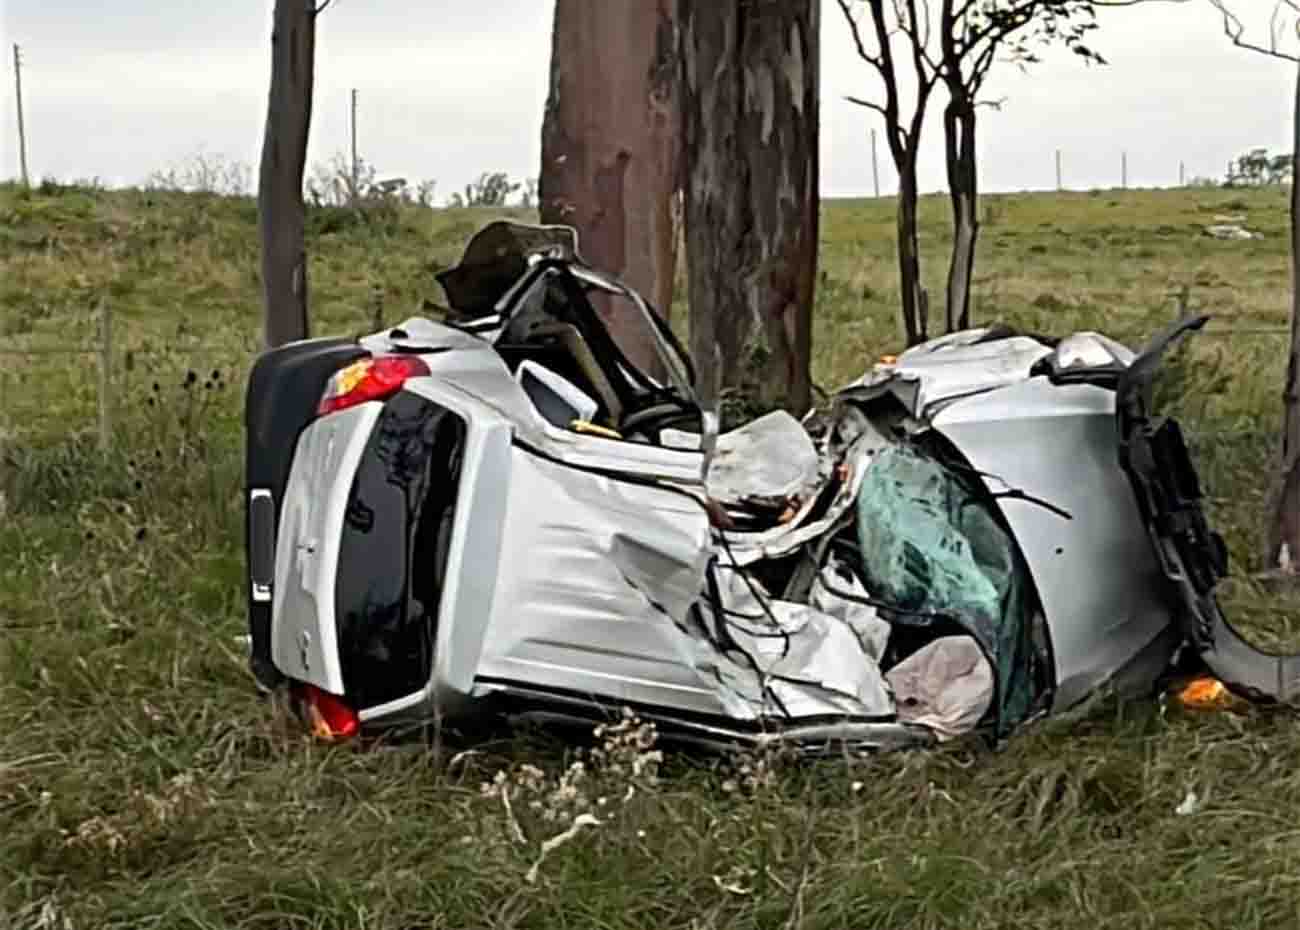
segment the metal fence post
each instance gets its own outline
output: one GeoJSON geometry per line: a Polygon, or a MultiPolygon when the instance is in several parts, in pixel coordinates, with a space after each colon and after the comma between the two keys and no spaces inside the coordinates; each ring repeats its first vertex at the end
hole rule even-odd
{"type": "Polygon", "coordinates": [[[111,398],[112,350],[111,311],[107,301],[100,300],[100,314],[99,379],[98,404],[99,430],[99,447],[101,452],[108,452],[111,439],[111,398]]]}

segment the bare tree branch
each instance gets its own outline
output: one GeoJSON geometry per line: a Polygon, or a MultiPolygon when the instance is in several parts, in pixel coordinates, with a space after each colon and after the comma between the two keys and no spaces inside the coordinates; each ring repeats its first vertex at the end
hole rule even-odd
{"type": "Polygon", "coordinates": [[[929,93],[927,86],[932,87],[937,77],[938,68],[930,59],[923,40],[923,34],[927,27],[922,27],[919,21],[917,6],[917,0],[906,0],[908,24],[905,30],[911,40],[913,65],[918,85],[918,93],[929,93]]]}
{"type": "Polygon", "coordinates": [[[928,46],[930,31],[928,4],[925,0],[920,0],[925,6],[925,20],[917,11],[917,0],[906,0],[905,23],[901,28],[910,41],[913,54],[913,63],[919,84],[928,71],[932,72],[937,70],[937,66],[929,56],[928,46]]]}
{"type": "Polygon", "coordinates": [[[880,49],[881,66],[880,71],[886,87],[885,114],[889,131],[888,140],[896,160],[900,157],[899,118],[900,103],[897,82],[897,73],[894,65],[892,47],[890,43],[884,15],[883,0],[869,0],[872,20],[875,28],[880,49]]]}
{"type": "Polygon", "coordinates": [[[324,12],[331,4],[332,0],[322,0],[319,6],[315,6],[313,9],[313,15],[318,15],[324,12]]]}
{"type": "Polygon", "coordinates": [[[928,49],[931,37],[931,14],[928,0],[920,0],[922,7],[920,15],[921,21],[921,33],[919,37],[919,41],[922,48],[926,51],[928,57],[928,49]]]}
{"type": "MultiPolygon", "coordinates": [[[[1300,52],[1287,53],[1279,45],[1277,23],[1284,7],[1299,14],[1300,8],[1293,0],[1278,0],[1273,9],[1269,24],[1270,44],[1266,46],[1246,38],[1246,28],[1244,23],[1228,6],[1225,0],[1209,0],[1210,4],[1222,15],[1224,33],[1235,46],[1271,57],[1292,62],[1300,62],[1300,52]]],[[[1295,26],[1300,35],[1300,21],[1295,26]]]]}
{"type": "Polygon", "coordinates": [[[878,69],[882,67],[881,59],[877,56],[872,56],[867,50],[862,38],[858,19],[853,14],[848,0],[836,0],[848,24],[851,36],[856,48],[857,53],[862,60],[872,65],[878,69]]]}
{"type": "Polygon", "coordinates": [[[884,107],[877,103],[850,95],[843,98],[848,102],[874,111],[887,118],[887,113],[884,107]]]}

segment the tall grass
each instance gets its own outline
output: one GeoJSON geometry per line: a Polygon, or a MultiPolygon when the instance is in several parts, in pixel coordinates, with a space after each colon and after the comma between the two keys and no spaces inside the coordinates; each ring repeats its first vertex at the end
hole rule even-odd
{"type": "MultiPolygon", "coordinates": [[[[1029,729],[996,750],[967,742],[930,752],[796,764],[776,756],[727,759],[663,754],[639,721],[616,721],[586,742],[529,732],[429,746],[415,742],[366,751],[314,744],[277,706],[256,697],[244,664],[240,410],[259,309],[254,208],[246,199],[160,192],[0,188],[0,328],[5,346],[89,343],[98,300],[111,300],[122,337],[114,390],[117,432],[107,455],[93,442],[95,369],[78,357],[0,358],[0,860],[0,927],[962,927],[1210,928],[1299,926],[1300,727],[1289,712],[1190,713],[1160,702],[1103,703],[1029,729]]],[[[1000,196],[980,244],[977,314],[1047,332],[1098,327],[1135,343],[1172,315],[1171,294],[1188,284],[1194,303],[1222,312],[1220,326],[1286,322],[1285,198],[1281,193],[1199,191],[1000,196]],[[1266,240],[1225,244],[1199,234],[1209,215],[1245,209],[1266,240]]],[[[1221,336],[1202,338],[1179,364],[1179,402],[1193,429],[1217,515],[1240,567],[1252,569],[1285,361],[1284,339],[1221,336]]],[[[376,310],[390,323],[442,298],[431,278],[486,217],[479,212],[404,208],[377,217],[319,210],[309,220],[314,319],[318,332],[349,334],[367,329],[376,310]]],[[[816,324],[816,380],[834,387],[898,346],[889,201],[827,203],[816,324]]],[[[1241,583],[1232,592],[1234,612],[1280,642],[1295,634],[1292,606],[1241,583]]],[[[932,288],[938,293],[944,204],[928,198],[921,213],[932,288]]]]}

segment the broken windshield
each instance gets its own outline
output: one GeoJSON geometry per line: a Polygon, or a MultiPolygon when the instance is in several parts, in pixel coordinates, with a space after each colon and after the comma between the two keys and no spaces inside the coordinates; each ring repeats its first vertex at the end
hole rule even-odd
{"type": "Polygon", "coordinates": [[[1039,697],[1041,660],[1033,629],[1036,619],[1029,576],[1012,538],[995,517],[985,495],[979,494],[964,478],[915,448],[896,444],[878,452],[860,489],[857,505],[857,527],[862,569],[873,596],[895,606],[899,621],[927,624],[944,617],[958,623],[975,637],[996,669],[998,688],[998,729],[1003,731],[1028,716],[1039,697]]]}

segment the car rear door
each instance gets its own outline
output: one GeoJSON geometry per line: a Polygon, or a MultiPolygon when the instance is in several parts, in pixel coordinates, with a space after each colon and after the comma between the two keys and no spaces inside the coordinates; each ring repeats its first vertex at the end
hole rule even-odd
{"type": "Polygon", "coordinates": [[[345,692],[342,670],[336,643],[335,614],[335,580],[345,513],[352,483],[368,440],[382,410],[383,403],[370,402],[314,420],[300,435],[285,492],[276,539],[271,650],[275,667],[285,675],[336,694],[345,692]]]}

